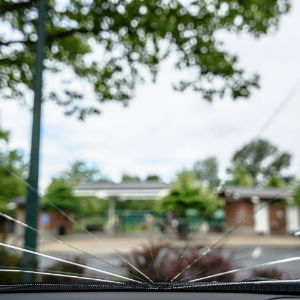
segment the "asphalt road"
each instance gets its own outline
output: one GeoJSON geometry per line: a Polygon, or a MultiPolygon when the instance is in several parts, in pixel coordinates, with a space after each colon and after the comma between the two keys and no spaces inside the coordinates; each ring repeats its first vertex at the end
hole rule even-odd
{"type": "MultiPolygon", "coordinates": [[[[300,279],[300,247],[296,248],[280,248],[254,247],[249,247],[245,248],[240,248],[228,249],[228,248],[224,250],[227,254],[233,251],[238,265],[244,268],[251,267],[262,264],[279,260],[292,258],[295,257],[299,257],[299,260],[287,262],[262,267],[258,267],[254,269],[275,269],[285,274],[286,279],[300,279]]],[[[253,268],[247,270],[243,270],[236,273],[236,280],[242,280],[246,278],[252,277],[252,272],[253,268]]]]}
{"type": "MultiPolygon", "coordinates": [[[[228,248],[228,247],[223,249],[225,255],[229,255],[233,252],[236,268],[252,268],[250,269],[242,270],[235,273],[235,280],[241,280],[252,277],[253,266],[284,259],[299,257],[299,260],[295,260],[290,262],[286,262],[263,267],[259,267],[259,269],[275,269],[281,272],[283,272],[286,279],[300,279],[300,247],[286,248],[272,248],[251,246],[251,247],[228,248]]],[[[100,261],[94,258],[88,257],[86,264],[92,267],[98,268],[106,271],[115,272],[120,274],[119,270],[105,263],[106,262],[113,265],[118,266],[120,265],[121,261],[115,254],[96,255],[96,256],[104,261],[100,261]]],[[[53,264],[53,260],[41,257],[40,258],[40,268],[44,269],[53,264]]],[[[63,258],[73,260],[75,254],[69,254],[71,255],[63,254],[53,253],[54,256],[63,258]]],[[[218,281],[218,276],[211,279],[218,281]]],[[[96,271],[91,273],[97,275],[96,271]]],[[[90,271],[88,271],[90,275],[90,271]]]]}

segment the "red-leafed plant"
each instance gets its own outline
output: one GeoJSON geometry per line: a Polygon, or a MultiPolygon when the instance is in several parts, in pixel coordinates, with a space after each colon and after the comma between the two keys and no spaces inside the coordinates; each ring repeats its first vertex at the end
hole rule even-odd
{"type": "Polygon", "coordinates": [[[288,279],[286,274],[285,273],[274,268],[270,268],[272,269],[254,269],[252,272],[252,277],[257,277],[271,279],[275,279],[279,280],[288,279]]]}
{"type": "MultiPolygon", "coordinates": [[[[134,249],[126,258],[130,263],[149,277],[152,281],[159,282],[171,281],[175,277],[182,271],[185,270],[181,275],[177,277],[174,281],[188,280],[212,275],[230,270],[236,267],[234,261],[233,254],[226,258],[222,252],[222,248],[217,248],[212,250],[202,257],[203,258],[198,259],[200,255],[206,251],[206,247],[202,245],[190,248],[187,248],[182,256],[181,255],[182,250],[178,249],[167,244],[153,244],[144,244],[141,250],[134,249]],[[191,263],[192,265],[188,267],[191,263]]],[[[204,279],[204,281],[234,281],[234,274],[226,274],[220,276],[204,279]]],[[[127,269],[130,274],[145,279],[143,276],[128,264],[124,261],[121,266],[127,269]]]]}
{"type": "MultiPolygon", "coordinates": [[[[44,272],[61,274],[62,275],[66,275],[66,277],[63,276],[41,275],[40,277],[40,281],[45,282],[64,282],[77,281],[81,279],[71,277],[67,277],[69,275],[84,276],[85,270],[83,267],[78,266],[61,262],[57,262],[59,263],[55,263],[47,268],[47,269],[43,270],[44,272]]],[[[76,263],[85,265],[87,261],[86,260],[83,256],[76,255],[78,256],[74,256],[71,260],[76,263]]]]}

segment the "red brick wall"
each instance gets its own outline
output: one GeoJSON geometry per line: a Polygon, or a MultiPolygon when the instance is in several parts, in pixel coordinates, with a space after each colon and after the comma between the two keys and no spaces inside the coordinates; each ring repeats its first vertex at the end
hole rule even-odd
{"type": "MultiPolygon", "coordinates": [[[[60,226],[64,226],[68,234],[72,229],[73,225],[71,221],[66,217],[60,213],[59,212],[55,212],[53,213],[49,213],[50,219],[50,221],[48,225],[44,225],[42,221],[42,213],[39,214],[39,221],[38,228],[41,230],[55,235],[58,234],[59,228],[60,226]]],[[[25,217],[26,211],[24,207],[19,207],[17,210],[16,219],[25,222],[25,217]]],[[[15,233],[19,235],[23,235],[25,231],[25,229],[23,225],[17,224],[16,226],[15,233]]]]}
{"type": "MultiPolygon", "coordinates": [[[[249,216],[249,215],[253,213],[253,204],[249,201],[242,199],[242,200],[230,202],[227,202],[225,208],[226,215],[225,222],[225,226],[229,228],[231,228],[235,226],[240,222],[249,216]]],[[[252,216],[239,227],[253,227],[254,223],[252,216]]]]}
{"type": "Polygon", "coordinates": [[[58,212],[53,212],[55,213],[50,213],[49,212],[50,220],[49,224],[45,225],[42,222],[41,217],[42,213],[40,214],[39,227],[42,230],[46,230],[51,232],[55,234],[58,234],[58,231],[60,226],[64,226],[68,232],[71,230],[73,225],[71,221],[65,216],[58,212]]]}
{"type": "MultiPolygon", "coordinates": [[[[225,212],[226,212],[225,225],[227,229],[231,229],[243,220],[253,213],[253,204],[249,201],[243,199],[238,201],[228,202],[226,203],[225,212]]],[[[270,233],[274,235],[286,235],[286,214],[285,207],[278,203],[269,203],[270,223],[270,233]]],[[[254,226],[254,221],[252,216],[248,220],[241,224],[237,232],[247,228],[249,229],[254,226]]]]}
{"type": "MultiPolygon", "coordinates": [[[[16,214],[16,219],[22,222],[25,222],[25,208],[23,206],[19,206],[21,207],[18,207],[16,214]]],[[[16,224],[15,227],[14,232],[18,235],[23,235],[25,231],[25,227],[24,226],[20,224],[16,224]]]]}

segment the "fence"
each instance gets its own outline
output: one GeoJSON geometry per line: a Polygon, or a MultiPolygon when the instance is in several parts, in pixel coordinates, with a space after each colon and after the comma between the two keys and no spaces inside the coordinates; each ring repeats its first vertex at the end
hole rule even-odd
{"type": "MultiPolygon", "coordinates": [[[[96,215],[83,217],[78,220],[80,224],[90,231],[108,231],[113,226],[115,232],[164,232],[164,214],[157,215],[149,210],[115,210],[115,217],[112,224],[110,223],[107,210],[102,216],[96,215]]],[[[222,231],[224,218],[224,211],[216,211],[212,217],[208,218],[202,218],[195,214],[187,214],[185,219],[188,233],[195,230],[214,231],[222,231]]],[[[174,228],[178,227],[179,221],[174,222],[174,228]]]]}

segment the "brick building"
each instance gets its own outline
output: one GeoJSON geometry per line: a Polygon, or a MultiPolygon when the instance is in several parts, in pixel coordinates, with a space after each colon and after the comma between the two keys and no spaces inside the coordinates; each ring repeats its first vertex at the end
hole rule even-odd
{"type": "MultiPolygon", "coordinates": [[[[40,212],[39,217],[38,228],[42,231],[52,235],[62,235],[67,233],[71,230],[73,225],[71,221],[65,216],[59,212],[52,212],[48,213],[44,212],[40,212]]],[[[17,207],[16,219],[20,221],[25,223],[26,213],[26,196],[21,196],[11,200],[11,202],[16,203],[17,207]]],[[[25,231],[25,227],[20,224],[15,224],[13,232],[18,235],[23,235],[25,231]]]]}
{"type": "Polygon", "coordinates": [[[292,194],[290,191],[277,188],[263,188],[259,189],[255,188],[250,188],[238,186],[225,186],[219,191],[219,196],[224,198],[226,202],[225,210],[226,214],[225,223],[226,230],[230,230],[243,221],[245,221],[236,229],[236,233],[260,234],[265,235],[277,235],[292,234],[297,231],[300,226],[300,208],[297,206],[286,205],[285,199],[289,199],[292,194]]]}

